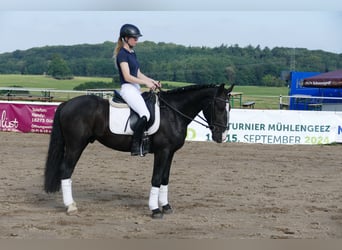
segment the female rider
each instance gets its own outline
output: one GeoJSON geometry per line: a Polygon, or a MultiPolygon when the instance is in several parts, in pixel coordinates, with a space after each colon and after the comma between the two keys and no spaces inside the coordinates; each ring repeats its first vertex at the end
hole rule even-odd
{"type": "Polygon", "coordinates": [[[116,60],[116,64],[119,72],[121,87],[120,93],[122,97],[126,102],[140,117],[134,130],[132,145],[131,150],[131,155],[138,155],[143,156],[142,149],[142,137],[145,130],[147,122],[150,118],[150,114],[147,108],[143,97],[141,96],[140,85],[144,85],[148,88],[154,90],[161,86],[160,82],[152,79],[143,74],[140,70],[139,62],[133,49],[136,45],[138,41],[138,38],[142,36],[139,29],[135,26],[131,24],[124,24],[120,30],[120,35],[114,53],[116,60]]]}

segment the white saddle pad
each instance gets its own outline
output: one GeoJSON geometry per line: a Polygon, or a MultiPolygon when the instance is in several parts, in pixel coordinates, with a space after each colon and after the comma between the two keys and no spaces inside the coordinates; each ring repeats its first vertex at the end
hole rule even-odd
{"type": "MultiPolygon", "coordinates": [[[[109,103],[110,103],[109,108],[109,126],[112,133],[116,134],[129,135],[133,135],[133,131],[130,126],[129,115],[130,117],[130,109],[127,104],[121,103],[117,103],[113,102],[110,98],[109,103]]],[[[154,122],[147,132],[150,135],[156,133],[159,128],[160,122],[160,109],[158,100],[158,96],[157,98],[155,106],[155,118],[154,122]]]]}

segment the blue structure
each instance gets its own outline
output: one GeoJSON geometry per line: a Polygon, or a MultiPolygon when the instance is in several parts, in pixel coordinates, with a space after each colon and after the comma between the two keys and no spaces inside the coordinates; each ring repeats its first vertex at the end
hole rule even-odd
{"type": "Polygon", "coordinates": [[[322,106],[329,103],[334,104],[341,104],[342,100],[335,99],[331,99],[315,98],[316,97],[342,97],[342,88],[321,88],[303,87],[302,84],[303,79],[317,75],[322,74],[319,72],[290,72],[290,81],[291,81],[290,85],[289,96],[291,96],[289,103],[289,109],[294,110],[322,110],[322,106]]]}

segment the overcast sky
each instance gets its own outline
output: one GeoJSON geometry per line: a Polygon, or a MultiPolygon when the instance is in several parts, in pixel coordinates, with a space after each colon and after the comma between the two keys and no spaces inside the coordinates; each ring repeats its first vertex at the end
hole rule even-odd
{"type": "Polygon", "coordinates": [[[140,10],[179,10],[186,11],[200,10],[204,11],[215,10],[234,10],[232,11],[241,10],[282,10],[286,11],[291,10],[314,10],[318,11],[335,10],[342,10],[342,4],[340,0],[212,0],[208,1],[204,0],[123,0],[119,0],[1,0],[0,10],[102,10],[106,11],[110,10],[115,11],[140,10]]]}
{"type": "MultiPolygon", "coordinates": [[[[264,6],[252,4],[247,8],[236,3],[229,6],[225,5],[215,5],[215,0],[196,5],[191,9],[190,3],[196,1],[189,0],[180,8],[176,3],[182,1],[175,0],[171,2],[154,0],[138,1],[139,5],[129,5],[132,0],[121,1],[115,5],[112,0],[84,1],[80,6],[80,0],[68,1],[73,3],[66,8],[65,1],[61,0],[56,3],[50,1],[28,0],[12,0],[4,2],[0,9],[0,53],[50,45],[70,45],[87,43],[91,44],[117,40],[119,29],[123,23],[132,23],[138,26],[143,34],[141,41],[147,40],[157,42],[170,42],[183,45],[215,47],[224,44],[228,46],[238,44],[241,48],[249,45],[273,48],[277,46],[281,47],[317,49],[338,53],[342,53],[342,12],[341,1],[333,0],[324,1],[331,4],[327,7],[318,0],[303,0],[293,8],[295,0],[287,0],[286,3],[264,0],[252,1],[252,3],[270,3],[264,6]],[[302,4],[311,3],[309,7],[302,4]],[[25,5],[19,5],[21,1],[25,5]]],[[[240,0],[239,4],[245,2],[249,0],[240,0]]]]}

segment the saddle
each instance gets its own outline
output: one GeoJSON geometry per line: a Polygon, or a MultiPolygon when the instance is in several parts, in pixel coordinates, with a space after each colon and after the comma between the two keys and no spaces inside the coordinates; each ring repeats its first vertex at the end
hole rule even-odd
{"type": "MultiPolygon", "coordinates": [[[[118,90],[114,90],[114,94],[113,98],[109,100],[110,105],[109,126],[112,133],[119,134],[132,135],[136,124],[139,119],[139,115],[135,111],[130,108],[121,96],[118,90]]],[[[150,135],[154,133],[158,130],[160,122],[159,105],[157,95],[151,91],[149,92],[143,92],[142,96],[150,113],[150,118],[147,124],[147,134],[150,135]]]]}

